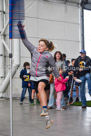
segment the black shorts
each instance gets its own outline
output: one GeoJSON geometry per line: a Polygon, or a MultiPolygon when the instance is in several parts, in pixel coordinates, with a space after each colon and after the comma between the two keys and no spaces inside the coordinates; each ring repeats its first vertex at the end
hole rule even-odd
{"type": "Polygon", "coordinates": [[[46,87],[45,86],[45,91],[47,86],[49,82],[49,81],[45,79],[44,79],[37,81],[33,81],[34,85],[34,90],[35,88],[36,93],[38,93],[38,84],[41,82],[45,83],[46,87]]]}

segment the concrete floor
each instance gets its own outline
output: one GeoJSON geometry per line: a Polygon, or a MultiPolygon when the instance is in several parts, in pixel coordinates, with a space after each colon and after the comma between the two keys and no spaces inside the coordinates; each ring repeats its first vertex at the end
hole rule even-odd
{"type": "MultiPolygon", "coordinates": [[[[90,136],[91,134],[91,108],[83,109],[80,107],[69,106],[66,111],[57,111],[54,109],[49,111],[50,115],[51,113],[51,118],[54,119],[54,123],[52,127],[51,128],[46,130],[45,127],[45,119],[42,117],[40,117],[40,111],[41,113],[40,106],[30,106],[28,102],[28,99],[26,99],[23,105],[19,105],[19,100],[13,100],[13,136],[90,136]]],[[[9,117],[9,100],[0,100],[0,136],[10,136],[9,117]]]]}

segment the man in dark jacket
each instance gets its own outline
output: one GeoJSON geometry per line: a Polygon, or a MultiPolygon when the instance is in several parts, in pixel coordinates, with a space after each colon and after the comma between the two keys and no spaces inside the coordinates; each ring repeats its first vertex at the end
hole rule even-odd
{"type": "Polygon", "coordinates": [[[82,82],[80,88],[80,92],[82,104],[82,108],[86,108],[86,100],[85,91],[86,93],[85,88],[85,82],[87,81],[88,84],[89,94],[91,97],[91,76],[90,72],[91,60],[87,55],[86,57],[86,51],[85,50],[81,50],[80,53],[80,55],[76,60],[74,65],[76,70],[74,74],[76,78],[77,77],[79,76],[79,78],[82,82]]]}

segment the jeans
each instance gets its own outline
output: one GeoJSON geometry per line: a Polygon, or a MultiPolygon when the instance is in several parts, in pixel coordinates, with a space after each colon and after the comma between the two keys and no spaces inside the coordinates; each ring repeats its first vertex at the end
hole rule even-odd
{"type": "Polygon", "coordinates": [[[80,79],[82,82],[80,88],[80,92],[82,104],[84,106],[86,106],[86,100],[85,91],[86,93],[85,88],[85,82],[87,81],[89,93],[91,96],[91,77],[90,73],[88,73],[85,75],[80,77],[80,79]]]}
{"type": "Polygon", "coordinates": [[[50,91],[49,100],[48,107],[53,107],[54,105],[54,83],[50,83],[50,91]]]}
{"type": "Polygon", "coordinates": [[[62,108],[64,106],[66,106],[66,101],[64,99],[64,95],[63,93],[61,100],[61,104],[62,108]]]}
{"type": "Polygon", "coordinates": [[[29,100],[30,104],[32,101],[31,99],[32,89],[30,88],[23,88],[21,95],[21,99],[20,99],[22,103],[25,97],[26,91],[28,89],[29,96],[29,100]]]}

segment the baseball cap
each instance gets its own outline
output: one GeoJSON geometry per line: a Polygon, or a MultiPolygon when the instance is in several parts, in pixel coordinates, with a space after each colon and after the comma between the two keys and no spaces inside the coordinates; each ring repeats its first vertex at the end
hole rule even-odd
{"type": "Polygon", "coordinates": [[[85,53],[86,55],[86,51],[83,49],[79,52],[81,53],[85,53]]]}

